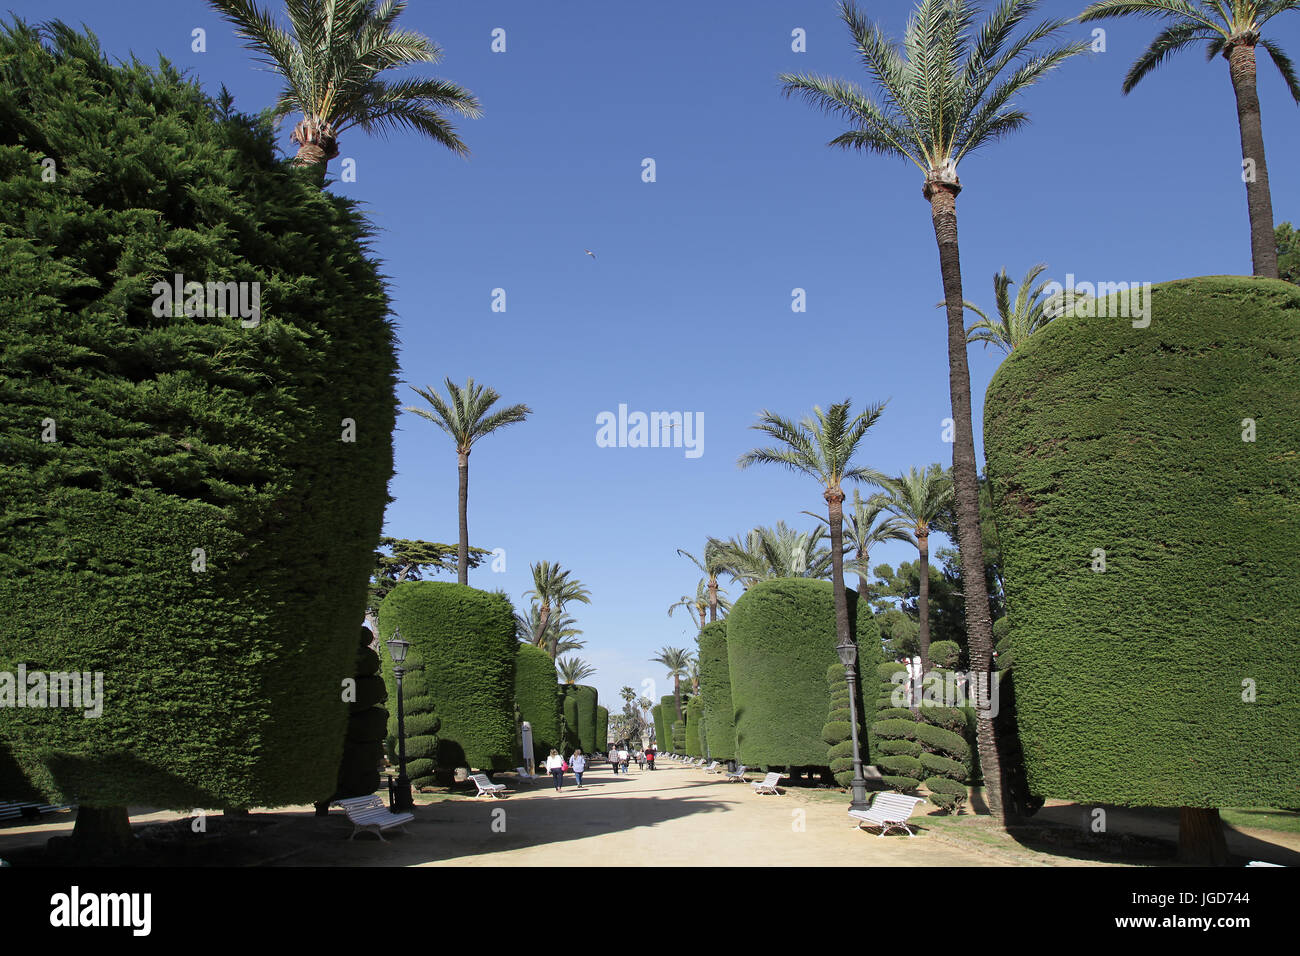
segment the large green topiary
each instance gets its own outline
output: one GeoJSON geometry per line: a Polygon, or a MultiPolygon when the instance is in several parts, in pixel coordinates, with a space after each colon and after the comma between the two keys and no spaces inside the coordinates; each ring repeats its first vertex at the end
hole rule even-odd
{"type": "Polygon", "coordinates": [[[1200,808],[1295,805],[1300,768],[1300,592],[1300,494],[1300,288],[1260,278],[1213,277],[1165,283],[1151,290],[1148,327],[1135,329],[1130,318],[1062,316],[1012,354],[995,374],[986,398],[985,441],[1000,541],[1015,664],[1015,703],[1032,789],[1043,795],[1091,802],[1200,808]]]}
{"type": "Polygon", "coordinates": [[[609,714],[608,709],[603,706],[598,705],[596,717],[596,735],[595,750],[602,753],[608,751],[608,744],[609,714]]]}
{"type": "Polygon", "coordinates": [[[726,637],[727,627],[725,619],[706,624],[698,638],[698,656],[703,714],[710,756],[719,760],[732,760],[735,756],[735,729],[726,637]]]}
{"type": "Polygon", "coordinates": [[[671,728],[673,743],[673,751],[677,753],[686,753],[686,722],[679,720],[674,720],[671,728]]]}
{"type": "Polygon", "coordinates": [[[534,761],[543,762],[552,748],[558,749],[560,745],[561,698],[557,672],[553,661],[545,650],[530,644],[518,642],[515,651],[514,694],[521,720],[528,721],[532,729],[534,761]]]}
{"type": "MultiPolygon", "coordinates": [[[[516,653],[513,608],[503,593],[489,593],[452,582],[410,581],[396,585],[379,607],[380,639],[386,642],[396,627],[423,659],[425,689],[441,720],[436,761],[441,772],[463,766],[483,770],[512,769],[515,746],[514,701],[514,676],[516,653]]],[[[384,671],[392,689],[392,661],[386,657],[384,671]]]]}
{"type": "MultiPolygon", "coordinates": [[[[847,787],[853,778],[852,717],[849,706],[850,697],[846,671],[842,663],[835,661],[827,670],[826,678],[830,694],[830,711],[822,732],[822,739],[828,746],[828,766],[837,784],[842,787],[847,787]]],[[[859,734],[860,746],[868,739],[862,731],[860,718],[859,734]]]]}
{"type": "Polygon", "coordinates": [[[319,191],[278,158],[271,124],[224,112],[168,65],[108,64],[93,39],[53,26],[48,50],[29,27],[14,23],[0,30],[0,610],[0,671],[102,673],[102,716],[90,719],[68,709],[0,707],[0,794],[36,791],[53,801],[121,812],[130,804],[169,808],[274,806],[315,800],[335,787],[347,720],[341,682],[354,673],[356,637],[392,469],[396,358],[385,288],[366,247],[372,231],[351,201],[319,191]],[[185,282],[214,283],[213,294],[169,309],[161,294],[179,273],[185,282]],[[215,283],[244,283],[244,312],[230,299],[222,313],[215,283]]]}
{"type": "MultiPolygon", "coordinates": [[[[831,582],[800,578],[765,580],[748,589],[737,601],[728,618],[727,643],[739,760],[749,766],[826,767],[827,747],[821,733],[831,706],[826,676],[829,666],[837,661],[833,592],[831,582]]],[[[856,624],[860,674],[872,675],[881,658],[879,630],[870,613],[857,614],[857,593],[851,589],[847,592],[850,622],[856,624]]],[[[868,741],[864,741],[864,762],[870,762],[868,741]]]]}
{"type": "Polygon", "coordinates": [[[661,708],[661,704],[655,704],[651,709],[652,722],[655,730],[655,743],[660,750],[666,749],[665,744],[666,737],[664,735],[661,708]]]}
{"type": "Polygon", "coordinates": [[[580,747],[588,755],[596,749],[598,693],[597,688],[587,685],[569,685],[566,689],[566,699],[573,700],[576,719],[576,746],[580,747]]]}
{"type": "Polygon", "coordinates": [[[678,719],[676,713],[676,699],[674,695],[670,694],[661,698],[661,715],[664,733],[663,742],[663,748],[676,753],[675,741],[673,739],[673,728],[678,719]]]}
{"type": "Polygon", "coordinates": [[[381,660],[370,647],[375,635],[367,628],[362,626],[356,653],[355,674],[352,685],[345,685],[344,696],[349,705],[349,714],[341,763],[333,796],[343,798],[373,794],[380,785],[379,765],[383,755],[389,712],[381,705],[387,698],[387,690],[380,672],[381,660]]]}
{"type": "Polygon", "coordinates": [[[686,723],[686,753],[692,757],[699,757],[704,756],[704,746],[701,732],[700,721],[703,709],[703,705],[699,695],[691,698],[686,707],[687,718],[686,723]]]}

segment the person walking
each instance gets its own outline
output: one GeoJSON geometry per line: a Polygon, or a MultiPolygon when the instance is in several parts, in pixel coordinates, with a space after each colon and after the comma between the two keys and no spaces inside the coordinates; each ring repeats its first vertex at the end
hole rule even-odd
{"type": "Polygon", "coordinates": [[[622,766],[622,770],[625,775],[628,772],[629,758],[629,753],[625,747],[621,747],[618,754],[619,760],[622,766]]]}
{"type": "Polygon", "coordinates": [[[582,785],[582,776],[586,768],[586,758],[580,748],[575,751],[570,760],[570,766],[575,776],[576,780],[577,789],[585,789],[582,785]]]}
{"type": "Polygon", "coordinates": [[[546,760],[546,770],[552,774],[557,792],[562,791],[562,785],[565,763],[563,759],[556,749],[552,749],[546,760]]]}
{"type": "Polygon", "coordinates": [[[655,768],[655,760],[656,752],[654,747],[652,745],[645,753],[648,770],[653,771],[655,768]]]}

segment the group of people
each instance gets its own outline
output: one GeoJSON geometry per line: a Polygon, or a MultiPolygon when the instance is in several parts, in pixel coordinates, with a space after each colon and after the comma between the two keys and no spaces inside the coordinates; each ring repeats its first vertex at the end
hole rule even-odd
{"type": "MultiPolygon", "coordinates": [[[[575,778],[577,789],[585,789],[582,779],[588,765],[588,759],[578,747],[567,760],[558,750],[553,748],[546,759],[545,770],[552,775],[556,792],[562,791],[565,772],[572,772],[575,778]]],[[[623,746],[609,750],[608,758],[615,774],[629,772],[631,762],[635,761],[641,770],[653,770],[656,752],[653,747],[630,751],[623,746]]]]}

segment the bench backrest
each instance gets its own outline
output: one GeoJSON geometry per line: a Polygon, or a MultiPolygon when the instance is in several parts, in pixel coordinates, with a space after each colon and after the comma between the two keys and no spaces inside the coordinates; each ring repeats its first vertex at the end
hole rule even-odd
{"type": "Polygon", "coordinates": [[[479,773],[477,774],[473,774],[470,779],[474,782],[481,788],[488,788],[494,786],[484,773],[479,773]]]}
{"type": "Polygon", "coordinates": [[[890,821],[899,821],[906,820],[911,814],[917,804],[923,802],[923,798],[890,792],[878,794],[868,811],[874,816],[879,816],[890,821]]]}
{"type": "Polygon", "coordinates": [[[342,807],[349,816],[365,810],[377,808],[387,810],[386,806],[378,795],[371,795],[337,801],[338,805],[342,807]]]}
{"type": "Polygon", "coordinates": [[[775,787],[781,777],[781,772],[768,772],[762,782],[762,787],[775,787]]]}
{"type": "Polygon", "coordinates": [[[743,776],[747,769],[746,765],[739,765],[735,771],[734,770],[734,775],[743,776]]]}

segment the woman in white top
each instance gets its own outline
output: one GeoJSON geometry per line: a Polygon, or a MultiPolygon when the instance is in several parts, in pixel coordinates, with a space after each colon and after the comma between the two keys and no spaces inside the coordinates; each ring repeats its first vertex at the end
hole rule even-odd
{"type": "Polygon", "coordinates": [[[555,784],[555,789],[557,792],[562,790],[564,760],[556,749],[552,749],[546,760],[545,767],[552,774],[555,784]]]}

